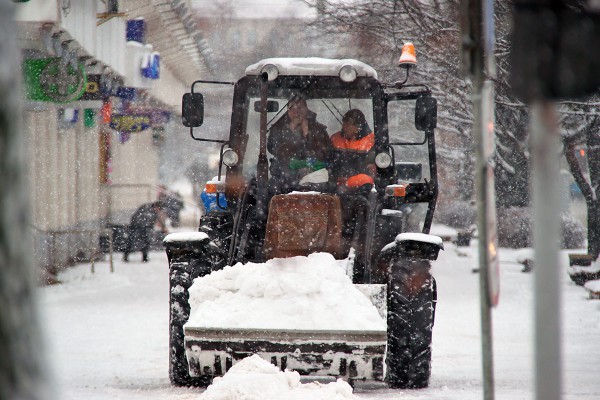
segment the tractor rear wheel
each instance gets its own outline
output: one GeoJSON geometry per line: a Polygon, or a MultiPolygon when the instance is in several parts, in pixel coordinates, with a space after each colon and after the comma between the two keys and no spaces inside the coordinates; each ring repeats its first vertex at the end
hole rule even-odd
{"type": "Polygon", "coordinates": [[[392,263],[392,272],[388,281],[388,303],[387,319],[388,327],[388,342],[386,359],[387,369],[386,380],[391,388],[424,388],[428,386],[431,373],[431,353],[432,331],[434,320],[436,293],[435,282],[429,271],[430,267],[428,260],[401,260],[392,263]]]}
{"type": "Polygon", "coordinates": [[[183,326],[188,321],[190,313],[189,296],[188,290],[192,284],[195,277],[188,263],[175,262],[170,265],[170,307],[169,330],[169,374],[171,383],[176,386],[206,386],[210,383],[203,379],[196,378],[190,376],[184,344],[184,331],[183,326]]]}

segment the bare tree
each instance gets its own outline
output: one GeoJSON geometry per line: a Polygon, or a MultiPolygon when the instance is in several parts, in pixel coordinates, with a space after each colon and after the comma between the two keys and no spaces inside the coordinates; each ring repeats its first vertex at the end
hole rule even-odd
{"type": "Polygon", "coordinates": [[[459,70],[459,58],[458,0],[440,0],[429,2],[414,0],[380,0],[370,1],[360,0],[342,3],[334,0],[305,0],[305,2],[318,10],[318,19],[312,24],[327,35],[343,34],[348,37],[347,41],[356,50],[355,57],[363,59],[375,67],[384,81],[403,80],[402,71],[396,67],[404,42],[413,42],[417,49],[419,66],[413,73],[412,81],[427,83],[436,97],[440,98],[438,124],[440,135],[438,142],[438,158],[445,170],[454,171],[453,182],[446,183],[454,187],[442,187],[444,192],[454,198],[471,199],[473,191],[473,144],[471,132],[472,122],[470,95],[470,85],[462,77],[459,70]]]}
{"type": "Polygon", "coordinates": [[[571,172],[585,200],[587,208],[588,248],[588,254],[592,259],[596,259],[600,253],[600,194],[598,190],[600,183],[600,100],[596,97],[585,102],[570,102],[560,104],[562,133],[564,145],[564,152],[571,172]]]}

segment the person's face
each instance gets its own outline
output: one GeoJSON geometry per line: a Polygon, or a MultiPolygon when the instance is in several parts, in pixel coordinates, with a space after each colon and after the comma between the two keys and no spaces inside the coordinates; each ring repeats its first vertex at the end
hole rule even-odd
{"type": "Polygon", "coordinates": [[[342,132],[344,137],[348,139],[356,139],[358,135],[359,131],[359,127],[358,127],[352,122],[348,120],[344,120],[342,124],[342,132]]]}
{"type": "Polygon", "coordinates": [[[305,102],[301,101],[298,101],[288,106],[288,115],[291,121],[300,121],[306,118],[308,113],[308,109],[305,102]]]}

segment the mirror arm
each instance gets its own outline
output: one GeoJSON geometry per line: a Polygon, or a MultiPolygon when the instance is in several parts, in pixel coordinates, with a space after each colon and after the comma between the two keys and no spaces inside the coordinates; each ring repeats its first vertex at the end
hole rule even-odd
{"type": "Polygon", "coordinates": [[[191,86],[191,92],[193,95],[194,91],[194,86],[199,83],[219,84],[232,85],[232,86],[235,85],[235,82],[221,81],[200,80],[199,80],[197,80],[193,82],[191,86]]]}
{"type": "Polygon", "coordinates": [[[206,139],[195,137],[193,133],[193,127],[190,127],[190,134],[191,138],[197,141],[209,142],[218,143],[228,143],[230,142],[226,140],[212,139],[206,139]]]}

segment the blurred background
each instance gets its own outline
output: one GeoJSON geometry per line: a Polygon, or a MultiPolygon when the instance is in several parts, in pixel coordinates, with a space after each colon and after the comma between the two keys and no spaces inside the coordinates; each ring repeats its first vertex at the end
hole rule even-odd
{"type": "MultiPolygon", "coordinates": [[[[217,174],[219,146],[193,140],[181,123],[181,97],[195,80],[237,81],[247,66],[267,57],[306,57],[355,58],[375,67],[382,82],[404,79],[397,64],[404,42],[414,42],[419,63],[412,81],[427,83],[440,103],[436,135],[440,193],[435,221],[459,229],[472,230],[475,222],[471,83],[460,73],[458,0],[426,3],[418,0],[361,1],[347,2],[324,0],[77,0],[24,0],[14,2],[17,31],[22,58],[23,126],[26,135],[36,264],[47,278],[73,263],[100,258],[107,249],[109,232],[115,241],[137,206],[162,198],[183,204],[172,227],[195,230],[203,209],[199,198],[205,183],[217,174]]],[[[499,68],[496,84],[496,163],[495,172],[500,246],[531,247],[531,218],[529,189],[528,108],[513,97],[508,87],[510,1],[496,1],[496,60],[499,68]]],[[[583,247],[585,238],[586,205],[563,157],[560,180],[564,247],[583,247]]],[[[587,150],[585,137],[598,128],[598,99],[593,97],[584,101],[559,103],[562,135],[569,138],[576,155],[584,160],[587,150]]],[[[197,136],[226,139],[229,130],[232,89],[202,84],[198,86],[205,95],[205,121],[197,136]]]]}

